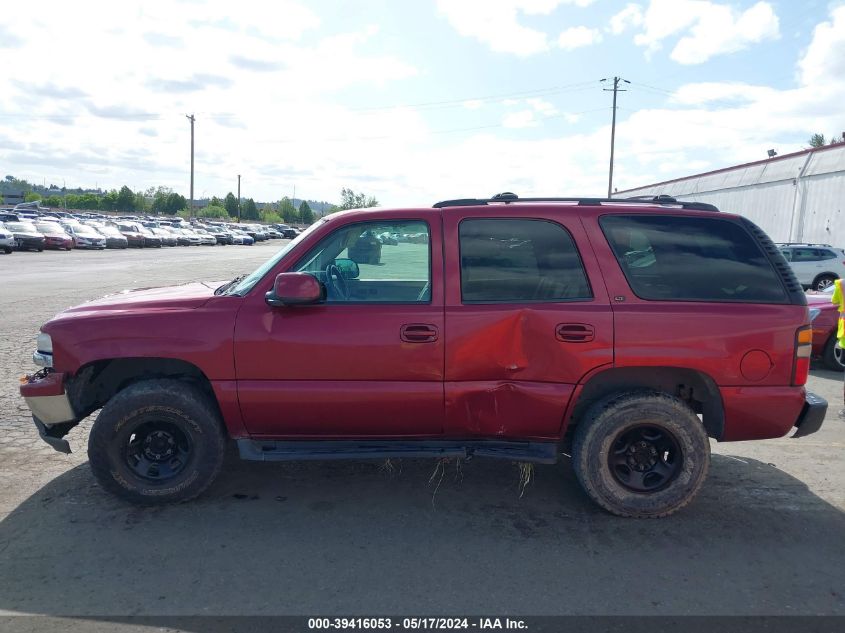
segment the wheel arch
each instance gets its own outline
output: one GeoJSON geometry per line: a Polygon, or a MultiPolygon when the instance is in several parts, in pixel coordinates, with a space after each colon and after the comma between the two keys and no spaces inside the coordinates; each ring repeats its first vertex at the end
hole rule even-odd
{"type": "Polygon", "coordinates": [[[592,375],[584,384],[579,386],[565,419],[565,434],[570,435],[580,419],[592,403],[612,394],[621,392],[648,389],[665,393],[678,398],[687,403],[695,413],[701,415],[703,424],[708,436],[718,440],[723,436],[725,419],[724,406],[719,388],[714,380],[707,373],[687,368],[662,366],[652,367],[635,367],[609,368],[592,375]]]}
{"type": "Polygon", "coordinates": [[[199,367],[181,359],[155,357],[132,357],[126,358],[97,360],[84,365],[67,383],[68,396],[75,411],[81,419],[101,408],[116,394],[130,385],[146,380],[157,379],[168,379],[184,381],[197,387],[207,396],[220,414],[220,407],[209,379],[199,367]]]}

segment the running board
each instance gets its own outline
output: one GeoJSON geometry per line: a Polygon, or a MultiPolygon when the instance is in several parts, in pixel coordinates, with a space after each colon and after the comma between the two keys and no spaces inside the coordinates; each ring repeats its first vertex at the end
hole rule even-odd
{"type": "Polygon", "coordinates": [[[558,446],[556,442],[529,442],[486,440],[453,441],[449,440],[361,440],[299,440],[285,441],[238,439],[237,443],[241,459],[255,461],[286,461],[313,460],[411,458],[449,458],[490,457],[517,461],[550,464],[556,463],[558,455],[558,446]]]}

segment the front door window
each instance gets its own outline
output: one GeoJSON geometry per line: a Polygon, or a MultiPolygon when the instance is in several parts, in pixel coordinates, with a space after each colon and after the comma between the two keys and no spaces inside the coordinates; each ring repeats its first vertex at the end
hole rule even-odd
{"type": "Polygon", "coordinates": [[[293,270],[312,274],[327,287],[327,303],[429,303],[431,299],[431,268],[430,235],[428,224],[419,220],[398,222],[366,222],[347,225],[331,233],[300,260],[293,270]]]}

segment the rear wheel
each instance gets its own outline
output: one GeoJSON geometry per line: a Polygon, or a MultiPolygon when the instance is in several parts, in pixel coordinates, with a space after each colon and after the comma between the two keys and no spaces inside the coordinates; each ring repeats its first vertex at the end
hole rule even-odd
{"type": "Polygon", "coordinates": [[[813,289],[820,291],[824,290],[831,286],[835,281],[838,277],[834,275],[828,274],[824,274],[826,275],[821,275],[814,280],[813,285],[813,289]]]}
{"type": "Polygon", "coordinates": [[[695,497],[707,474],[710,458],[709,441],[701,421],[683,401],[663,393],[641,391],[614,395],[593,404],[578,423],[574,436],[572,458],[576,476],[587,494],[599,505],[610,512],[622,517],[655,518],[670,515],[686,505],[695,497]]]}
{"type": "Polygon", "coordinates": [[[203,492],[216,477],[222,464],[226,443],[222,422],[215,406],[197,387],[175,380],[149,380],[127,387],[111,399],[102,410],[91,430],[88,446],[89,461],[94,475],[103,487],[124,500],[143,505],[155,505],[189,500],[203,492]]]}

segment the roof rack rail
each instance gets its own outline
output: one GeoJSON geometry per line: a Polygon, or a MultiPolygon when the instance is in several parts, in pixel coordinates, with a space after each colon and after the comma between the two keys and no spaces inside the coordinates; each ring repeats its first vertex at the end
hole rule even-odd
{"type": "Polygon", "coordinates": [[[719,210],[716,206],[707,203],[687,201],[680,201],[673,197],[665,195],[653,196],[642,196],[622,198],[551,197],[529,198],[520,198],[512,192],[503,192],[486,199],[471,198],[440,201],[434,204],[432,208],[444,208],[462,206],[482,206],[490,204],[509,204],[515,202],[563,202],[574,203],[579,206],[591,206],[609,203],[615,203],[619,204],[640,202],[653,204],[679,206],[683,209],[718,212],[719,210]]]}
{"type": "Polygon", "coordinates": [[[775,242],[775,246],[809,246],[822,247],[833,248],[832,245],[825,243],[820,243],[798,242],[775,242]]]}

